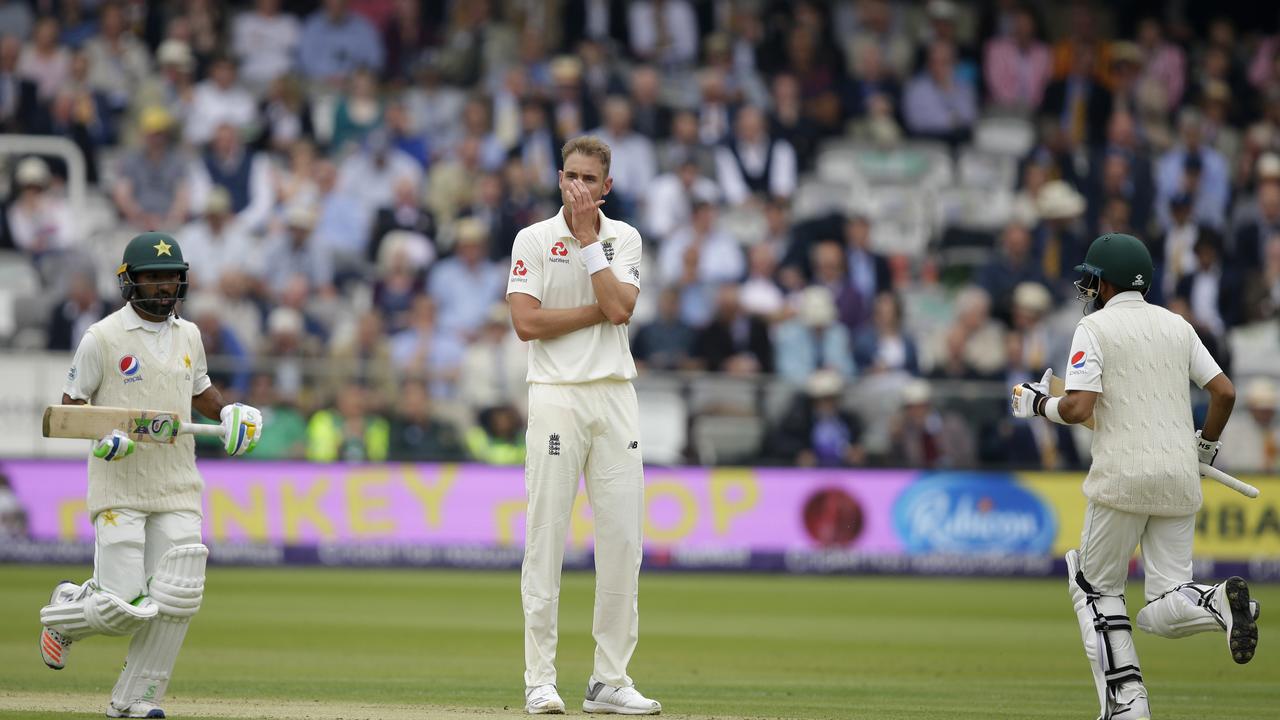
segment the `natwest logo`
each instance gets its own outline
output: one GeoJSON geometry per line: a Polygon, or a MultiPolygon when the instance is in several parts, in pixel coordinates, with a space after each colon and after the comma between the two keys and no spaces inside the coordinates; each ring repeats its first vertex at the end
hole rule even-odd
{"type": "Polygon", "coordinates": [[[523,261],[524,260],[517,260],[514,265],[512,272],[512,275],[518,277],[522,277],[527,276],[528,270],[523,261]]]}
{"type": "Polygon", "coordinates": [[[557,241],[553,246],[551,250],[551,255],[562,257],[567,256],[568,251],[563,241],[557,241]]]}

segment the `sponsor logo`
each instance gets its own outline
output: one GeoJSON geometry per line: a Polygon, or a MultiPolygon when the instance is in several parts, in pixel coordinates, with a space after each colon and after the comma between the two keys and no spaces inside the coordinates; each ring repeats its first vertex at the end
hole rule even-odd
{"type": "Polygon", "coordinates": [[[67,378],[68,382],[74,382],[78,374],[77,366],[71,366],[68,372],[67,378]]]}
{"type": "Polygon", "coordinates": [[[150,436],[167,439],[176,435],[180,421],[172,414],[160,414],[152,417],[139,417],[133,419],[134,426],[132,434],[140,436],[150,436]]]}
{"type": "Polygon", "coordinates": [[[567,263],[569,262],[567,258],[568,253],[568,249],[563,241],[556,241],[550,251],[550,262],[567,263]]]}
{"type": "Polygon", "coordinates": [[[1086,353],[1083,351],[1076,351],[1071,357],[1070,364],[1072,368],[1079,369],[1084,367],[1086,359],[1086,353]]]}
{"type": "Polygon", "coordinates": [[[640,279],[640,273],[639,268],[635,266],[631,266],[628,271],[632,278],[638,283],[640,279]]]}
{"type": "Polygon", "coordinates": [[[551,433],[549,436],[548,447],[548,455],[553,456],[559,456],[561,448],[559,435],[555,433],[551,433]]]}
{"type": "Polygon", "coordinates": [[[805,502],[803,509],[803,523],[808,536],[820,546],[826,548],[844,547],[852,544],[860,535],[864,527],[864,513],[858,502],[843,489],[838,487],[829,487],[816,490],[805,502]]]}
{"type": "Polygon", "coordinates": [[[904,491],[896,501],[893,510],[894,527],[908,552],[914,554],[940,553],[957,554],[1041,554],[1050,552],[1056,533],[1056,519],[1050,507],[1031,491],[1018,485],[1006,474],[962,473],[940,473],[923,477],[904,491]]]}
{"type": "Polygon", "coordinates": [[[628,449],[633,450],[638,449],[638,441],[632,441],[628,444],[628,449]]]}
{"type": "Polygon", "coordinates": [[[1138,287],[1144,285],[1143,275],[1141,274],[1136,274],[1131,286],[1138,287]]]}
{"type": "Polygon", "coordinates": [[[512,270],[512,275],[516,277],[523,277],[527,275],[528,269],[523,261],[524,260],[516,260],[512,270]]]}
{"type": "Polygon", "coordinates": [[[124,384],[140,381],[143,379],[140,373],[140,360],[133,354],[123,356],[117,363],[117,370],[124,379],[124,384]]]}

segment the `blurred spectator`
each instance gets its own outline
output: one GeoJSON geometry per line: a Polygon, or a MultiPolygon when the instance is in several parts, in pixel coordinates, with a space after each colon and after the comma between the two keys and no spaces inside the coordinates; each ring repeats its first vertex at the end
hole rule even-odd
{"type": "Polygon", "coordinates": [[[46,255],[70,249],[77,244],[75,220],[65,199],[51,189],[53,179],[47,164],[40,157],[30,156],[19,162],[14,178],[15,192],[5,213],[11,238],[15,247],[40,262],[46,255]]]}
{"type": "Polygon", "coordinates": [[[890,450],[888,460],[895,465],[919,468],[972,468],[976,459],[971,432],[965,422],[953,413],[945,413],[934,407],[930,382],[922,380],[914,380],[903,387],[901,409],[890,420],[890,450]]]}
{"type": "Polygon", "coordinates": [[[443,151],[456,153],[460,152],[460,144],[470,139],[476,141],[479,161],[485,171],[493,171],[500,167],[507,155],[507,147],[497,134],[494,123],[492,99],[482,94],[473,94],[467,99],[462,112],[462,123],[443,151]]]}
{"type": "Polygon", "coordinates": [[[638,134],[655,142],[667,139],[671,133],[672,109],[661,100],[661,89],[662,79],[657,69],[649,65],[638,65],[631,70],[629,81],[629,91],[632,104],[633,127],[638,134]]]}
{"type": "Polygon", "coordinates": [[[977,119],[977,93],[972,81],[965,79],[957,72],[955,47],[948,42],[938,41],[929,47],[927,66],[907,84],[903,102],[903,114],[908,131],[914,135],[942,140],[952,143],[967,140],[977,119]]]}
{"type": "Polygon", "coordinates": [[[319,410],[312,415],[307,426],[307,460],[314,462],[381,462],[387,460],[390,440],[390,426],[386,419],[372,412],[366,389],[356,381],[347,383],[338,393],[334,409],[319,410]]]}
{"type": "Polygon", "coordinates": [[[1179,106],[1185,89],[1186,73],[1186,59],[1182,49],[1178,45],[1166,41],[1163,28],[1156,17],[1148,17],[1140,20],[1137,31],[1137,42],[1142,53],[1143,61],[1141,76],[1141,83],[1147,88],[1157,88],[1162,92],[1163,101],[1158,108],[1166,113],[1170,112],[1179,106]]]}
{"type": "Polygon", "coordinates": [[[607,204],[603,209],[612,217],[625,220],[637,217],[644,194],[657,175],[657,160],[652,141],[634,130],[631,103],[625,96],[615,95],[605,101],[603,114],[604,124],[591,132],[609,145],[612,151],[611,162],[608,172],[613,181],[612,190],[606,198],[607,204]]]}
{"type": "Polygon", "coordinates": [[[763,452],[776,456],[780,461],[802,467],[853,467],[865,464],[866,454],[861,444],[862,427],[856,416],[840,408],[840,398],[846,381],[840,374],[831,370],[823,369],[814,372],[804,381],[804,389],[796,394],[791,406],[775,430],[767,435],[769,440],[763,452]]]}
{"type": "Polygon", "coordinates": [[[418,236],[427,244],[429,257],[422,262],[423,268],[435,260],[436,253],[433,241],[437,233],[434,217],[420,206],[419,184],[414,178],[407,175],[396,178],[392,191],[393,195],[390,203],[380,208],[375,217],[369,250],[370,259],[377,260],[380,255],[388,234],[397,231],[404,231],[418,236]]]}
{"type": "Polygon", "coordinates": [[[269,373],[260,373],[253,376],[247,401],[263,413],[264,424],[270,426],[271,431],[264,434],[253,451],[253,457],[257,460],[300,460],[305,457],[307,442],[307,422],[293,403],[286,400],[277,389],[269,373]]]}
{"type": "Polygon", "coordinates": [[[453,156],[432,164],[426,184],[426,204],[442,227],[451,224],[462,206],[470,203],[474,190],[474,179],[485,172],[480,163],[480,142],[475,138],[465,138],[459,143],[453,156]]]}
{"type": "Polygon", "coordinates": [[[467,339],[473,337],[481,328],[489,314],[490,305],[502,298],[506,282],[505,269],[488,258],[489,239],[487,230],[481,222],[472,218],[464,218],[455,224],[455,246],[453,255],[436,264],[429,277],[428,291],[438,307],[441,329],[467,339]]]}
{"type": "Polygon", "coordinates": [[[200,67],[207,68],[214,57],[222,53],[227,44],[223,37],[225,4],[211,0],[187,0],[168,20],[167,31],[168,37],[179,37],[189,43],[199,62],[200,67]]]}
{"type": "MultiPolygon", "coordinates": [[[[81,3],[75,2],[60,3],[60,43],[74,50],[80,48],[97,33],[97,27],[94,19],[87,14],[87,9],[81,3]]],[[[0,26],[8,27],[1,19],[0,26]]]]}
{"type": "Polygon", "coordinates": [[[48,324],[47,349],[53,351],[71,351],[77,348],[82,337],[89,326],[106,316],[110,308],[98,293],[93,272],[89,270],[72,271],[67,277],[67,289],[65,298],[54,306],[48,324]]]}
{"type": "Polygon", "coordinates": [[[993,37],[987,41],[983,66],[987,90],[993,103],[1002,108],[1029,113],[1039,107],[1051,77],[1052,61],[1048,46],[1041,41],[1033,12],[1025,6],[1019,6],[1014,11],[1009,35],[993,37]]]}
{"type": "Polygon", "coordinates": [[[799,386],[816,371],[822,369],[834,371],[845,380],[852,380],[855,370],[849,331],[839,323],[833,294],[827,287],[812,286],[799,293],[796,316],[778,325],[774,334],[776,371],[780,377],[799,386]]]}
{"type": "MultiPolygon", "coordinates": [[[[367,256],[372,213],[374,208],[369,207],[364,199],[350,191],[345,183],[339,186],[339,172],[330,161],[323,161],[317,165],[315,176],[320,197],[318,209],[311,220],[312,242],[316,252],[325,254],[329,263],[350,267],[357,265],[367,256]]],[[[322,284],[332,284],[334,277],[331,270],[329,281],[322,282],[313,275],[313,281],[322,284]]],[[[304,206],[301,210],[312,211],[304,206]]]]}
{"type": "Polygon", "coordinates": [[[223,126],[230,126],[241,134],[249,132],[257,120],[257,107],[252,95],[237,84],[236,66],[232,60],[225,56],[218,56],[211,61],[208,78],[196,86],[189,114],[186,119],[184,138],[187,143],[193,145],[202,145],[213,139],[216,130],[223,126]]]}
{"type": "Polygon", "coordinates": [[[217,125],[212,141],[202,156],[202,162],[194,174],[193,205],[198,207],[208,202],[208,197],[214,187],[220,187],[227,192],[231,211],[240,225],[248,232],[256,232],[265,226],[275,206],[274,188],[271,163],[267,156],[245,147],[238,130],[230,124],[217,125]]]}
{"type": "MultiPolygon", "coordinates": [[[[1088,181],[1088,191],[1087,211],[1092,236],[1103,234],[1096,230],[1101,222],[1103,213],[1108,202],[1119,199],[1125,201],[1131,210],[1130,222],[1140,235],[1145,235],[1148,231],[1154,194],[1149,157],[1144,151],[1132,151],[1110,142],[1107,148],[1094,152],[1090,162],[1091,175],[1088,181]]],[[[1110,127],[1114,129],[1121,124],[1133,122],[1129,116],[1118,113],[1112,117],[1110,127]]]]}
{"type": "Polygon", "coordinates": [[[29,3],[23,0],[0,0],[0,27],[6,28],[4,35],[13,37],[20,42],[25,40],[31,35],[36,20],[29,3]]]}
{"type": "Polygon", "coordinates": [[[440,63],[427,55],[416,64],[416,85],[405,90],[403,97],[415,130],[424,134],[428,145],[434,154],[452,142],[451,136],[461,124],[461,118],[466,102],[466,95],[463,89],[444,83],[440,63]]]}
{"type": "Polygon", "coordinates": [[[539,192],[546,192],[556,188],[559,150],[548,122],[547,110],[544,104],[537,100],[527,99],[521,103],[520,134],[511,154],[517,156],[530,182],[539,192]]]}
{"type": "Polygon", "coordinates": [[[1243,408],[1236,410],[1229,425],[1231,431],[1223,433],[1221,450],[1217,464],[1226,470],[1245,471],[1259,473],[1280,473],[1280,423],[1275,422],[1280,399],[1275,382],[1268,377],[1256,377],[1247,383],[1242,394],[1243,408]]]}
{"type": "Polygon", "coordinates": [[[1066,369],[1059,364],[1069,351],[1060,340],[1062,333],[1056,333],[1045,320],[1054,307],[1052,294],[1044,285],[1034,282],[1025,282],[1016,286],[1012,296],[1012,308],[1010,320],[1011,332],[1007,334],[1006,341],[1009,348],[1006,384],[1011,387],[1019,383],[1039,380],[1044,369],[1057,365],[1064,376],[1066,369]]]}
{"type": "Polygon", "coordinates": [[[218,288],[222,275],[228,271],[238,271],[255,249],[255,242],[238,216],[232,214],[231,197],[225,188],[216,184],[207,196],[203,217],[185,226],[178,232],[177,237],[184,251],[184,257],[191,267],[189,274],[192,287],[202,290],[218,288]]]}
{"type": "Polygon", "coordinates": [[[1183,318],[1190,324],[1212,357],[1226,373],[1230,373],[1231,354],[1228,345],[1194,314],[1188,298],[1181,295],[1176,295],[1167,301],[1167,309],[1183,318]]]}
{"type": "Polygon", "coordinates": [[[794,149],[797,165],[800,170],[806,170],[812,167],[820,138],[819,129],[804,112],[800,85],[795,76],[788,73],[779,73],[773,77],[771,84],[771,109],[768,119],[768,135],[787,143],[794,149]]]}
{"type": "Polygon", "coordinates": [[[482,174],[475,182],[475,190],[469,204],[461,209],[462,217],[479,222],[482,225],[489,240],[488,247],[488,258],[502,265],[506,266],[505,259],[510,257],[515,236],[526,223],[521,223],[515,208],[508,207],[505,203],[503,180],[502,175],[496,172],[482,174]]]}
{"type": "Polygon", "coordinates": [[[1082,234],[1081,220],[1086,206],[1084,197],[1065,181],[1055,180],[1046,184],[1037,198],[1037,211],[1041,221],[1034,231],[1035,254],[1039,259],[1044,279],[1060,296],[1067,292],[1079,275],[1073,269],[1080,258],[1084,257],[1088,245],[1082,234]]]}
{"type": "Polygon", "coordinates": [[[510,404],[520,407],[527,405],[528,346],[515,335],[506,302],[499,301],[493,304],[481,333],[465,350],[458,386],[458,398],[471,408],[510,404]]]}
{"type": "Polygon", "coordinates": [[[234,331],[222,321],[222,310],[218,297],[211,289],[183,302],[183,315],[194,321],[199,328],[206,356],[211,359],[209,370],[209,377],[232,398],[237,401],[245,398],[249,388],[252,359],[248,350],[235,335],[234,331]]]}
{"type": "Polygon", "coordinates": [[[525,434],[523,429],[524,423],[518,412],[510,405],[501,405],[480,410],[477,425],[469,429],[465,434],[465,442],[468,453],[476,461],[491,465],[521,465],[525,458],[525,434]]]}
{"type": "Polygon", "coordinates": [[[325,295],[331,295],[334,291],[334,271],[331,250],[317,242],[313,232],[315,225],[315,212],[308,207],[296,204],[286,210],[284,232],[267,241],[261,260],[256,273],[264,282],[270,282],[282,273],[303,275],[309,284],[325,295]]]}
{"type": "Polygon", "coordinates": [[[1112,102],[1111,107],[1112,114],[1123,113],[1144,117],[1157,114],[1156,108],[1164,106],[1166,99],[1163,90],[1143,82],[1141,74],[1143,67],[1143,51],[1136,43],[1125,41],[1111,42],[1109,46],[1109,65],[1106,69],[1110,84],[1112,102]]]}
{"type": "MultiPolygon", "coordinates": [[[[224,323],[228,326],[246,348],[254,351],[255,356],[261,356],[266,348],[275,353],[275,347],[264,348],[262,341],[263,333],[263,308],[255,292],[256,282],[242,262],[239,266],[225,269],[221,275],[216,289],[220,297],[220,306],[224,323]]],[[[208,288],[211,293],[214,288],[208,288]]]]}
{"type": "Polygon", "coordinates": [[[1235,269],[1223,263],[1221,237],[1212,231],[1199,234],[1195,242],[1194,251],[1196,262],[1194,269],[1180,279],[1174,293],[1189,303],[1191,311],[1198,323],[1206,328],[1220,340],[1224,338],[1228,328],[1239,324],[1241,317],[1241,293],[1242,281],[1235,269]]]}
{"type": "MultiPolygon", "coordinates": [[[[151,107],[167,108],[177,124],[187,127],[191,119],[197,88],[194,78],[195,68],[195,58],[188,44],[180,40],[170,39],[162,42],[155,53],[159,72],[151,74],[142,82],[131,104],[139,110],[151,107]]],[[[84,57],[82,53],[77,53],[77,59],[84,57]]],[[[214,126],[209,126],[210,134],[214,126]]]]}
{"type": "Polygon", "coordinates": [[[659,251],[657,271],[663,286],[676,286],[682,290],[682,319],[691,325],[700,327],[709,320],[715,285],[741,281],[745,273],[745,260],[741,246],[734,238],[719,228],[717,223],[718,213],[716,206],[710,203],[694,200],[691,219],[687,226],[678,229],[662,243],[659,251]]]}
{"type": "Polygon", "coordinates": [[[1197,221],[1220,230],[1224,226],[1226,209],[1230,196],[1230,179],[1225,161],[1217,151],[1203,144],[1203,120],[1198,111],[1189,108],[1183,110],[1179,116],[1180,143],[1162,155],[1157,162],[1156,171],[1157,198],[1156,211],[1162,227],[1167,227],[1170,220],[1169,202],[1174,195],[1184,192],[1193,197],[1193,215],[1197,221]]]}
{"type": "Polygon", "coordinates": [[[698,105],[698,137],[705,146],[716,146],[728,139],[731,134],[735,105],[728,96],[725,77],[723,71],[717,68],[702,68],[698,75],[699,94],[698,105]]]}
{"type": "Polygon", "coordinates": [[[835,241],[823,240],[811,246],[809,257],[813,284],[827,289],[835,300],[839,319],[851,334],[856,334],[870,317],[871,310],[869,302],[863,294],[853,286],[846,255],[841,245],[835,241]]]}
{"type": "Polygon", "coordinates": [[[1245,321],[1256,321],[1280,318],[1280,234],[1270,236],[1265,246],[1265,255],[1261,269],[1250,274],[1246,284],[1245,299],[1245,321]]]}
{"type": "Polygon", "coordinates": [[[49,102],[69,76],[70,68],[70,53],[59,44],[59,22],[54,16],[44,16],[37,21],[31,41],[22,51],[18,63],[18,71],[20,75],[36,84],[39,101],[45,103],[49,102]]]}
{"type": "Polygon", "coordinates": [[[377,260],[378,276],[373,289],[373,305],[386,321],[387,329],[394,333],[404,329],[408,321],[408,312],[414,298],[425,293],[425,269],[435,259],[434,248],[424,236],[406,230],[391,230],[383,240],[377,260]]]}
{"type": "Polygon", "coordinates": [[[292,146],[301,141],[308,141],[316,135],[312,122],[312,109],[305,96],[301,78],[295,75],[282,75],[274,80],[268,88],[260,113],[262,124],[256,144],[269,148],[280,153],[287,153],[292,146]]]}
{"type": "Polygon", "coordinates": [[[747,278],[741,287],[740,300],[743,309],[747,314],[761,316],[771,321],[782,316],[786,309],[786,299],[776,279],[778,262],[778,255],[772,247],[762,242],[750,247],[747,252],[748,260],[747,278]]]}
{"type": "MultiPolygon", "coordinates": [[[[982,463],[1012,468],[1034,469],[1048,471],[1077,469],[1081,467],[1081,458],[1069,426],[1046,422],[1038,422],[1019,419],[1004,414],[990,427],[983,428],[978,431],[982,438],[980,451],[982,463]]],[[[1017,360],[1023,353],[1017,332],[1009,334],[1011,360],[1017,360]]],[[[1033,376],[1019,372],[1020,382],[1039,379],[1041,370],[1036,370],[1033,376]]]]}
{"type": "Polygon", "coordinates": [[[570,138],[584,133],[586,128],[595,127],[599,124],[599,115],[594,102],[587,96],[586,85],[583,79],[583,65],[581,60],[575,56],[561,56],[551,61],[550,68],[553,83],[552,104],[552,121],[555,135],[560,138],[570,138]]]}
{"type": "Polygon", "coordinates": [[[902,300],[893,291],[883,291],[876,296],[871,325],[862,329],[854,339],[853,355],[859,371],[865,374],[903,372],[917,376],[920,372],[918,352],[915,342],[904,330],[902,300]]]}
{"type": "Polygon", "coordinates": [[[440,43],[442,28],[430,19],[422,17],[423,4],[417,0],[394,0],[394,15],[383,27],[382,36],[386,59],[383,77],[390,81],[406,80],[410,77],[415,66],[429,47],[440,43]]]}
{"type": "Polygon", "coordinates": [[[376,405],[395,402],[397,395],[397,382],[392,362],[390,342],[385,332],[382,314],[372,310],[361,314],[356,318],[354,329],[341,338],[335,335],[326,366],[327,379],[331,394],[339,393],[342,382],[355,378],[373,395],[376,405]]]}
{"type": "MultiPolygon", "coordinates": [[[[0,538],[8,541],[25,540],[28,536],[28,519],[27,514],[16,494],[7,475],[0,473],[0,538]]],[[[0,14],[0,21],[8,22],[4,16],[0,14]]]]}
{"type": "Polygon", "coordinates": [[[845,257],[848,268],[848,282],[857,302],[857,310],[843,309],[842,316],[846,322],[856,327],[863,326],[870,317],[873,300],[878,293],[892,289],[892,277],[887,259],[871,249],[871,218],[863,212],[853,212],[848,215],[843,228],[845,257]]]}
{"type": "Polygon", "coordinates": [[[704,37],[702,67],[718,68],[722,72],[727,84],[728,93],[735,101],[765,108],[769,103],[769,92],[755,66],[754,59],[750,62],[742,62],[740,57],[735,58],[732,45],[733,41],[727,32],[714,32],[704,37]]]}
{"type": "Polygon", "coordinates": [[[657,317],[651,322],[640,327],[634,334],[632,340],[632,355],[638,367],[656,370],[680,370],[689,367],[697,332],[680,318],[681,294],[677,287],[667,286],[660,289],[657,306],[657,317]]]}
{"type": "Polygon", "coordinates": [[[178,226],[186,219],[189,200],[189,186],[186,162],[173,144],[171,134],[173,125],[172,118],[162,107],[148,107],[142,111],[139,122],[143,138],[142,147],[125,155],[122,159],[113,193],[115,204],[127,223],[142,231],[178,226]]]}
{"type": "Polygon", "coordinates": [[[301,38],[301,25],[295,16],[280,11],[281,0],[254,0],[252,9],[240,12],[233,20],[231,35],[232,52],[240,60],[240,71],[246,85],[256,93],[261,94],[278,78],[290,72],[297,54],[301,38]]]}
{"type": "Polygon", "coordinates": [[[97,36],[86,42],[85,49],[90,72],[89,80],[93,88],[106,96],[113,109],[120,110],[129,105],[135,92],[150,73],[150,59],[146,47],[134,36],[127,26],[122,5],[110,1],[102,4],[99,13],[99,30],[97,36]]]}
{"type": "MultiPolygon", "coordinates": [[[[369,134],[365,139],[363,148],[347,156],[339,168],[338,189],[345,196],[360,202],[363,216],[370,219],[380,208],[391,206],[396,198],[396,186],[403,182],[411,183],[416,193],[423,180],[423,171],[421,165],[405,152],[391,145],[391,139],[387,131],[379,129],[369,134]]],[[[348,240],[345,244],[354,249],[355,243],[348,240]]]]}
{"type": "Polygon", "coordinates": [[[1006,363],[1003,327],[991,318],[991,299],[988,293],[979,286],[965,287],[956,297],[953,306],[954,315],[950,326],[930,339],[929,353],[933,377],[952,379],[996,379],[1002,377],[1006,363]]]}
{"type": "Polygon", "coordinates": [[[1210,234],[1214,231],[1207,226],[1196,222],[1192,216],[1192,197],[1185,193],[1181,193],[1170,199],[1171,223],[1163,238],[1152,244],[1152,254],[1160,281],[1156,288],[1161,294],[1156,297],[1165,298],[1172,297],[1183,278],[1195,272],[1197,262],[1195,248],[1198,238],[1203,234],[1210,234]]]}
{"type": "Polygon", "coordinates": [[[835,43],[830,23],[826,19],[825,7],[815,2],[801,2],[794,7],[794,22],[786,25],[783,52],[787,69],[795,74],[802,89],[805,111],[824,135],[840,133],[843,128],[841,93],[845,85],[845,62],[835,43]]]}
{"type": "Polygon", "coordinates": [[[361,16],[350,11],[347,0],[323,0],[321,7],[311,14],[304,23],[299,43],[299,65],[304,75],[310,80],[323,82],[331,87],[336,86],[354,70],[363,69],[376,73],[381,71],[384,63],[384,50],[381,39],[372,24],[361,16]]]}
{"type": "Polygon", "coordinates": [[[1105,77],[1105,70],[1109,65],[1109,45],[1101,42],[1095,10],[1089,3],[1072,3],[1068,11],[1067,32],[1054,44],[1054,79],[1064,79],[1083,64],[1082,56],[1087,56],[1091,75],[1097,69],[1096,77],[1101,78],[1105,77]]]}
{"type": "Polygon", "coordinates": [[[1095,50],[1086,45],[1072,49],[1068,72],[1049,85],[1045,92],[1041,112],[1056,123],[1062,129],[1064,138],[1074,147],[1091,147],[1103,141],[1112,107],[1112,98],[1109,92],[1098,80],[1095,71],[1095,50]]]}
{"type": "Polygon", "coordinates": [[[714,203],[719,200],[719,188],[714,181],[700,174],[696,159],[691,155],[686,155],[679,160],[675,169],[658,176],[649,184],[646,192],[645,235],[660,246],[673,233],[688,226],[691,220],[693,207],[696,202],[714,203]]]}
{"type": "Polygon", "coordinates": [[[392,147],[404,153],[415,160],[423,171],[430,165],[431,150],[424,135],[413,128],[412,120],[404,103],[398,99],[387,104],[386,109],[385,125],[392,147]]]}
{"type": "Polygon", "coordinates": [[[658,172],[667,173],[675,172],[680,163],[691,157],[697,166],[699,174],[708,178],[713,178],[716,172],[715,159],[715,148],[704,144],[699,136],[698,116],[695,112],[681,109],[675,111],[672,117],[670,137],[657,146],[658,172]]]}
{"type": "Polygon", "coordinates": [[[393,336],[391,340],[391,357],[396,368],[400,373],[425,376],[429,382],[434,397],[449,397],[453,395],[467,345],[456,333],[446,330],[438,321],[437,305],[429,295],[414,297],[409,314],[407,327],[393,336]]]}
{"type": "Polygon", "coordinates": [[[1243,269],[1259,267],[1263,261],[1266,242],[1271,238],[1280,234],[1280,183],[1273,182],[1260,183],[1257,192],[1256,213],[1236,226],[1233,247],[1232,260],[1235,265],[1243,269]]]}
{"type": "Polygon", "coordinates": [[[318,169],[315,145],[304,139],[300,139],[289,146],[287,154],[287,162],[284,167],[275,168],[273,174],[274,191],[278,206],[282,209],[294,206],[318,206],[320,199],[320,193],[316,178],[318,169]]]}
{"type": "Polygon", "coordinates": [[[360,145],[371,132],[383,125],[385,108],[383,100],[380,96],[376,76],[372,70],[361,66],[352,72],[348,85],[348,92],[340,98],[334,109],[333,131],[330,140],[330,146],[339,153],[347,151],[349,144],[360,145]]]}
{"type": "Polygon", "coordinates": [[[1223,157],[1229,168],[1234,167],[1237,161],[1242,143],[1241,135],[1232,125],[1229,118],[1232,97],[1228,86],[1223,81],[1211,80],[1205,83],[1200,104],[1200,108],[1205,120],[1204,132],[1206,144],[1220,153],[1223,157]]]}
{"type": "MultiPolygon", "coordinates": [[[[19,61],[22,50],[22,41],[16,36],[8,34],[0,34],[0,131],[13,133],[28,131],[36,125],[39,108],[38,90],[36,83],[26,78],[19,70],[19,61]]],[[[10,2],[4,7],[11,7],[15,5],[25,5],[20,2],[10,2]]]]}
{"type": "Polygon", "coordinates": [[[1032,254],[1031,235],[1025,227],[1017,223],[1009,223],[1001,232],[998,251],[981,271],[978,277],[978,283],[988,294],[992,302],[994,315],[1001,317],[1009,317],[1015,288],[1026,282],[1045,284],[1045,280],[1041,267],[1035,262],[1032,254]]]}
{"type": "Polygon", "coordinates": [[[677,68],[690,65],[697,59],[699,47],[699,25],[692,4],[687,0],[634,0],[628,7],[627,26],[629,30],[629,44],[631,53],[642,60],[668,68],[677,68]]]}
{"type": "Polygon", "coordinates": [[[737,111],[733,135],[724,146],[717,150],[716,160],[718,181],[728,204],[741,205],[753,196],[789,198],[797,187],[797,162],[794,148],[785,140],[769,135],[764,114],[760,109],[752,106],[744,106],[737,111]]]}
{"type": "Polygon", "coordinates": [[[425,382],[409,379],[401,385],[395,405],[395,414],[390,421],[389,432],[390,438],[388,460],[410,462],[452,462],[463,458],[462,444],[456,428],[452,424],[433,415],[430,395],[425,382]]]}
{"type": "Polygon", "coordinates": [[[761,317],[744,315],[740,307],[738,286],[730,283],[719,286],[715,298],[715,313],[710,323],[699,332],[694,344],[693,355],[701,369],[737,376],[749,376],[774,373],[774,351],[767,324],[761,317]]]}
{"type": "Polygon", "coordinates": [[[904,78],[911,73],[914,60],[914,44],[905,28],[906,23],[895,17],[895,6],[887,0],[867,0],[856,4],[857,30],[845,38],[845,55],[849,62],[849,75],[856,78],[865,76],[872,72],[866,61],[874,53],[875,59],[889,74],[897,78],[904,78]],[[868,48],[875,49],[869,53],[868,48]]]}

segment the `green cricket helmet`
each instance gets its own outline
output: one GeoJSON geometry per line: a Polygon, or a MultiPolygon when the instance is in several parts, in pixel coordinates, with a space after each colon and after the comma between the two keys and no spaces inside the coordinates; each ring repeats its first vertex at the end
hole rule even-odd
{"type": "Polygon", "coordinates": [[[137,297],[137,289],[141,286],[156,285],[160,283],[138,283],[138,273],[153,271],[178,271],[179,277],[175,300],[184,300],[187,289],[187,272],[190,266],[184,260],[181,249],[172,235],[159,232],[147,232],[137,236],[130,241],[124,251],[122,261],[116,272],[121,295],[128,302],[144,303],[144,309],[158,315],[166,315],[170,309],[156,306],[161,312],[154,312],[152,307],[145,307],[151,300],[137,297]]]}
{"type": "Polygon", "coordinates": [[[1083,263],[1075,267],[1076,271],[1082,273],[1082,278],[1075,283],[1078,290],[1077,300],[1087,303],[1097,303],[1101,280],[1104,280],[1116,287],[1118,291],[1136,290],[1144,294],[1150,289],[1154,274],[1154,265],[1149,251],[1145,244],[1133,235],[1122,233],[1108,233],[1097,238],[1091,243],[1083,263]]]}

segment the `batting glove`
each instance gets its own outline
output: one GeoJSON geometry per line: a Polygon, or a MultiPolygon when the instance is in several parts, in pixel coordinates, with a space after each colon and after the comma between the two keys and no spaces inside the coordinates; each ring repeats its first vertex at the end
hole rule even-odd
{"type": "Polygon", "coordinates": [[[1020,418],[1028,418],[1044,414],[1044,404],[1049,398],[1048,382],[1053,370],[1048,368],[1039,382],[1030,383],[1024,382],[1012,388],[1011,407],[1014,416],[1020,418]]]}
{"type": "Polygon", "coordinates": [[[119,460],[132,454],[136,446],[135,441],[129,438],[127,434],[119,430],[115,430],[110,434],[106,435],[94,443],[93,450],[94,456],[105,461],[119,460]]]}
{"type": "Polygon", "coordinates": [[[255,448],[263,433],[263,417],[259,410],[253,407],[239,403],[234,403],[223,407],[220,413],[223,430],[222,435],[225,450],[228,455],[237,456],[250,452],[255,448]]]}
{"type": "Polygon", "coordinates": [[[1210,441],[1202,437],[1202,431],[1198,430],[1195,437],[1196,447],[1200,462],[1211,466],[1216,458],[1216,456],[1222,445],[1221,441],[1210,441]]]}

